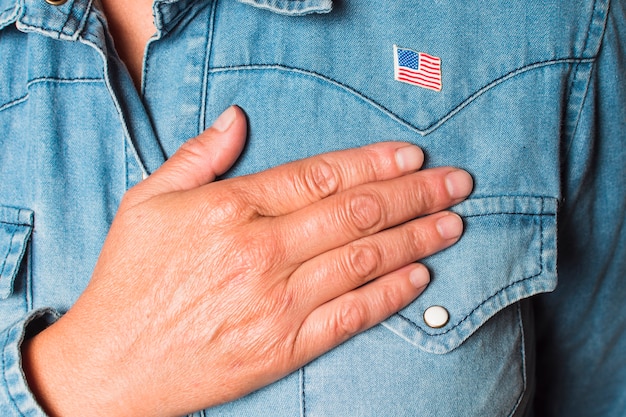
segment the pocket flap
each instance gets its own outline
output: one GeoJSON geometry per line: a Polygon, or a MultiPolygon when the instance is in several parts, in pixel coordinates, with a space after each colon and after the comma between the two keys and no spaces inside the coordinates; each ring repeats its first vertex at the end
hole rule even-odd
{"type": "Polygon", "coordinates": [[[0,209],[0,299],[6,299],[12,294],[14,281],[16,277],[32,231],[33,225],[33,212],[30,210],[2,206],[0,209]]]}
{"type": "Polygon", "coordinates": [[[459,242],[449,249],[424,260],[432,273],[432,279],[428,288],[415,302],[383,323],[389,329],[411,343],[426,351],[439,354],[448,352],[459,346],[493,315],[515,302],[538,293],[552,291],[556,285],[556,220],[557,202],[555,198],[505,196],[472,199],[464,202],[453,209],[465,219],[465,233],[459,242]],[[434,306],[443,306],[444,326],[437,328],[429,327],[424,318],[425,311],[434,306]]]}

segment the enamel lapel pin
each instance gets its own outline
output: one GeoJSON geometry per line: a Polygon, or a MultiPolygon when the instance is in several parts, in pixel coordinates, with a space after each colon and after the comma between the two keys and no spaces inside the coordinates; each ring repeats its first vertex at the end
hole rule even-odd
{"type": "Polygon", "coordinates": [[[395,80],[436,91],[440,91],[442,87],[441,74],[441,59],[427,54],[400,47],[394,44],[394,76],[395,80]]]}

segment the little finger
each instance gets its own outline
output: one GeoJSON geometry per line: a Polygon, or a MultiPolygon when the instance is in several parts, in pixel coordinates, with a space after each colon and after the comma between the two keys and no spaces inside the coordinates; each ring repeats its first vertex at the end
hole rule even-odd
{"type": "Polygon", "coordinates": [[[381,322],[408,305],[422,293],[429,281],[429,272],[422,264],[412,264],[377,279],[365,285],[332,300],[318,307],[303,321],[295,342],[294,353],[299,356],[297,360],[303,365],[354,336],[381,322]]]}

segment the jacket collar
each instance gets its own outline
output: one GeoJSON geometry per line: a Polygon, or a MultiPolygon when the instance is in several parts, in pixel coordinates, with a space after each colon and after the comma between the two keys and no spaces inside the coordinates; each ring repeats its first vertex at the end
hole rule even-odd
{"type": "Polygon", "coordinates": [[[86,21],[94,0],[69,0],[62,5],[52,6],[44,0],[0,0],[0,28],[16,22],[21,29],[36,31],[60,39],[77,39],[86,21]]]}
{"type": "MultiPolygon", "coordinates": [[[[25,28],[39,31],[63,39],[76,39],[80,34],[92,6],[93,0],[68,0],[65,4],[57,6],[51,6],[43,0],[0,0],[0,29],[8,25],[18,22],[25,28]]],[[[243,3],[282,14],[295,16],[316,13],[329,13],[332,9],[332,0],[237,0],[243,3]]],[[[174,12],[186,8],[180,3],[188,3],[195,0],[155,0],[161,11],[174,12]]]]}

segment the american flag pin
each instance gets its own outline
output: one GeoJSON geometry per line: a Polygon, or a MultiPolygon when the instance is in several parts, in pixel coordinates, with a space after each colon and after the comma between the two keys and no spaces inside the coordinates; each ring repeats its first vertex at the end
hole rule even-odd
{"type": "Polygon", "coordinates": [[[441,59],[421,52],[417,52],[409,49],[401,48],[394,44],[394,79],[398,81],[437,91],[440,91],[442,87],[441,74],[441,59]]]}

